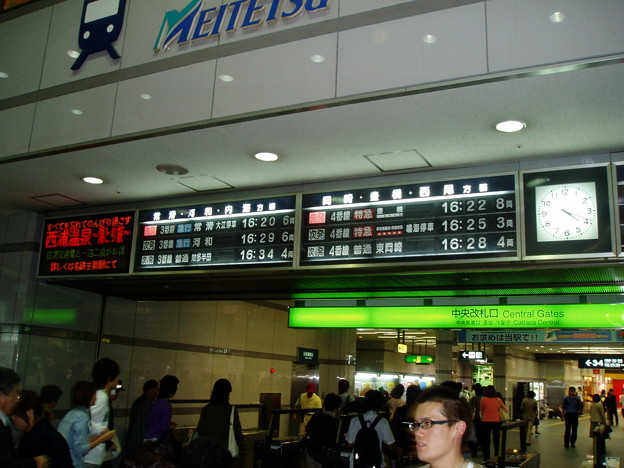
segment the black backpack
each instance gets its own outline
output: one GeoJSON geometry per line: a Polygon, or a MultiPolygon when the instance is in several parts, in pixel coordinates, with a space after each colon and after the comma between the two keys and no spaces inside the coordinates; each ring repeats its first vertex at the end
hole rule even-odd
{"type": "Polygon", "coordinates": [[[382,455],[379,438],[375,427],[382,417],[378,415],[372,423],[365,421],[362,415],[358,415],[361,427],[357,433],[354,444],[354,468],[358,468],[381,467],[382,455]]]}

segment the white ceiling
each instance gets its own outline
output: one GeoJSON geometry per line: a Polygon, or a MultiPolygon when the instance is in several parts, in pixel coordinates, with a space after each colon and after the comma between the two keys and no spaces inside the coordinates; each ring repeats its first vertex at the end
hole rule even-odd
{"type": "Polygon", "coordinates": [[[195,129],[168,129],[160,135],[64,152],[60,149],[51,154],[29,155],[30,159],[0,162],[0,215],[28,211],[50,212],[75,206],[93,208],[123,203],[137,204],[145,201],[209,193],[216,190],[232,191],[222,197],[235,199],[237,190],[271,187],[279,194],[280,186],[301,189],[300,184],[418,171],[552,158],[560,156],[618,152],[624,150],[624,66],[622,58],[589,68],[543,70],[521,76],[498,77],[437,87],[432,85],[391,97],[284,111],[278,115],[253,116],[241,121],[195,129]],[[492,128],[497,121],[512,118],[527,122],[527,129],[517,134],[501,134],[492,128]],[[158,164],[177,164],[190,170],[185,176],[170,176],[155,170],[158,164]],[[251,158],[256,151],[272,151],[282,155],[277,163],[262,163],[251,158]],[[86,175],[101,177],[107,182],[101,186],[86,185],[81,179],[86,175]]]}

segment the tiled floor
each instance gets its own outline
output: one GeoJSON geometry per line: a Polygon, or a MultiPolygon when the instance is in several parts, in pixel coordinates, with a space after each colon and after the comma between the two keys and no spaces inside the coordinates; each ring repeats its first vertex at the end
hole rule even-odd
{"type": "MultiPolygon", "coordinates": [[[[539,427],[540,435],[534,435],[531,444],[527,449],[531,452],[540,452],[541,468],[579,468],[587,455],[592,454],[592,440],[589,436],[589,416],[584,416],[579,419],[578,436],[575,448],[565,448],[563,442],[564,424],[560,419],[543,420],[539,427]]],[[[621,461],[621,467],[624,468],[624,423],[620,417],[620,426],[613,426],[612,438],[606,442],[607,456],[620,457],[621,461]]],[[[518,429],[511,429],[508,438],[507,448],[520,448],[519,433],[518,429]]],[[[476,458],[475,461],[482,462],[482,458],[476,458]]]]}

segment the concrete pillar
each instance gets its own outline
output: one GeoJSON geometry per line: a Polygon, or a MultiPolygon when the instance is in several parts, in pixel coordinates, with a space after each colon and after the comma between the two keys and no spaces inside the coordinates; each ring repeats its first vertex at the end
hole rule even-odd
{"type": "Polygon", "coordinates": [[[453,353],[452,348],[456,343],[455,331],[447,330],[436,330],[436,376],[436,385],[448,380],[453,380],[453,353]]]}

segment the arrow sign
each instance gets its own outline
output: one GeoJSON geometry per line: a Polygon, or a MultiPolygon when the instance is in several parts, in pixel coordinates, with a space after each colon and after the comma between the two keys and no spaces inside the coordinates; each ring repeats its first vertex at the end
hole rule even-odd
{"type": "Polygon", "coordinates": [[[597,356],[587,356],[584,358],[578,359],[578,367],[581,368],[604,369],[617,370],[624,370],[624,355],[601,355],[597,356]]]}
{"type": "Polygon", "coordinates": [[[423,355],[409,355],[405,356],[405,363],[426,364],[431,364],[435,361],[433,356],[423,355]]]}

